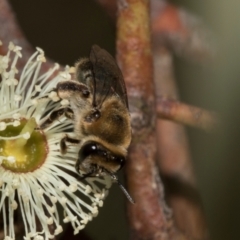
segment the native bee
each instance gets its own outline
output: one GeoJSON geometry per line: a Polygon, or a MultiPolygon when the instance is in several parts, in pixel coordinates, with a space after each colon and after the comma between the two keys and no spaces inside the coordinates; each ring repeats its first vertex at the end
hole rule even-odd
{"type": "Polygon", "coordinates": [[[74,126],[74,131],[76,135],[76,139],[66,136],[61,140],[60,145],[61,151],[64,155],[67,149],[67,143],[79,144],[79,151],[75,167],[77,172],[84,178],[89,177],[94,177],[108,175],[118,184],[128,198],[130,202],[135,203],[126,190],[119,181],[115,173],[121,169],[126,161],[127,151],[131,141],[131,133],[130,116],[128,108],[128,102],[126,88],[122,74],[113,57],[105,50],[94,44],[91,49],[89,58],[83,58],[78,61],[75,66],[76,71],[74,80],[63,81],[58,83],[55,90],[60,99],[67,99],[70,104],[70,108],[61,109],[51,113],[49,118],[43,125],[49,124],[62,114],[72,118],[74,126]]]}

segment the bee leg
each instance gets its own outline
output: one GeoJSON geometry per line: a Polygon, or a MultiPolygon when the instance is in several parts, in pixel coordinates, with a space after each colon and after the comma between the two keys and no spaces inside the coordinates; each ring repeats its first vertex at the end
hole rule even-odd
{"type": "MultiPolygon", "coordinates": [[[[87,172],[89,173],[82,175],[84,176],[79,176],[76,178],[80,181],[81,181],[87,178],[92,177],[94,177],[92,175],[94,174],[94,170],[90,172],[87,172]]],[[[76,170],[78,171],[77,167],[76,170]]]]}
{"type": "Polygon", "coordinates": [[[70,119],[73,119],[73,111],[69,108],[62,108],[60,109],[59,109],[55,111],[51,112],[51,113],[47,119],[36,129],[40,130],[38,129],[44,129],[51,125],[52,123],[63,115],[65,114],[66,117],[70,119]]]}
{"type": "Polygon", "coordinates": [[[57,86],[56,90],[58,97],[62,99],[66,99],[71,100],[72,96],[73,96],[76,94],[82,98],[82,99],[86,99],[90,96],[90,92],[87,86],[79,82],[73,81],[65,81],[63,82],[59,82],[57,86]]]}
{"type": "Polygon", "coordinates": [[[65,108],[65,116],[69,119],[73,119],[74,117],[74,113],[72,109],[70,108],[65,108]]]}
{"type": "Polygon", "coordinates": [[[51,112],[51,113],[47,119],[46,118],[45,122],[42,123],[39,128],[41,129],[45,129],[46,128],[50,125],[57,119],[62,116],[65,112],[65,110],[66,109],[62,108],[60,109],[59,109],[55,111],[51,112]]]}
{"type": "Polygon", "coordinates": [[[66,142],[73,144],[79,144],[80,142],[81,141],[70,137],[67,135],[65,137],[61,139],[60,144],[60,146],[61,154],[65,154],[67,150],[67,146],[66,142]]]}
{"type": "MultiPolygon", "coordinates": [[[[80,181],[81,181],[87,178],[92,177],[96,177],[97,172],[99,171],[99,167],[97,165],[93,164],[92,166],[91,164],[91,168],[90,172],[87,173],[82,175],[82,176],[79,175],[77,179],[80,181]]],[[[75,166],[77,173],[79,173],[79,169],[78,168],[79,166],[79,162],[77,162],[75,166]]]]}

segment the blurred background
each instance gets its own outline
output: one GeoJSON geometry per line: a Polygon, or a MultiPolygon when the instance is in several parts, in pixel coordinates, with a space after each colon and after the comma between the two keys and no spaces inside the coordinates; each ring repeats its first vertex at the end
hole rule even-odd
{"type": "MultiPolygon", "coordinates": [[[[221,126],[219,130],[212,133],[207,133],[201,130],[187,128],[190,144],[193,162],[198,184],[204,207],[211,238],[215,240],[227,239],[234,240],[240,239],[240,113],[239,109],[240,101],[240,56],[239,52],[240,36],[240,2],[236,0],[226,1],[222,0],[216,1],[211,0],[207,1],[172,0],[171,2],[191,12],[203,21],[206,27],[211,30],[213,36],[212,43],[215,50],[215,58],[210,61],[197,62],[190,59],[174,56],[175,73],[181,100],[186,103],[219,113],[221,121],[221,126]]],[[[108,50],[111,54],[115,54],[115,23],[94,0],[36,0],[32,1],[26,0],[10,0],[20,25],[26,37],[31,44],[42,48],[48,57],[61,64],[73,65],[79,57],[88,56],[91,45],[95,43],[108,50]]],[[[106,240],[121,240],[128,239],[127,225],[124,206],[125,198],[120,190],[114,185],[98,217],[88,224],[81,239],[106,240]]]]}

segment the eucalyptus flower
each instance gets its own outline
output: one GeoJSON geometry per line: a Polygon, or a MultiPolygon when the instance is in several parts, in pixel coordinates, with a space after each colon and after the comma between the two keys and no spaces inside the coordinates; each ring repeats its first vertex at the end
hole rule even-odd
{"type": "Polygon", "coordinates": [[[98,215],[98,207],[102,206],[111,184],[110,178],[90,178],[83,182],[77,180],[74,166],[79,149],[77,145],[70,145],[65,155],[61,155],[59,142],[67,134],[74,137],[72,121],[63,116],[44,129],[38,127],[47,119],[50,113],[58,109],[67,103],[58,98],[53,90],[59,81],[72,79],[72,68],[66,67],[64,71],[59,71],[58,64],[41,75],[41,65],[46,61],[43,50],[39,49],[31,56],[20,73],[17,68],[17,60],[22,57],[21,48],[10,42],[6,56],[0,55],[0,218],[2,218],[5,240],[12,240],[16,238],[15,228],[17,224],[15,215],[21,215],[25,231],[24,240],[34,240],[51,239],[63,231],[62,223],[70,222],[76,235],[94,217],[98,215]]]}

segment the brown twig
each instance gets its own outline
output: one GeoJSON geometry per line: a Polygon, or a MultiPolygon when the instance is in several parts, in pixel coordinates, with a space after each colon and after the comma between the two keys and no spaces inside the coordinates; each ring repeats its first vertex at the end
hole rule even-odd
{"type": "Polygon", "coordinates": [[[181,7],[176,6],[171,4],[164,0],[152,0],[151,8],[152,24],[153,40],[155,45],[163,46],[167,47],[172,50],[176,53],[182,56],[199,61],[205,61],[211,59],[215,53],[214,46],[212,43],[214,38],[211,33],[198,17],[181,7]]]}
{"type": "MultiPolygon", "coordinates": [[[[158,161],[166,192],[166,196],[174,214],[174,219],[177,227],[192,239],[206,239],[206,228],[202,212],[201,204],[199,204],[199,198],[196,192],[194,173],[193,171],[190,154],[188,140],[183,126],[170,121],[158,119],[157,123],[158,139],[158,161]]],[[[161,60],[158,53],[156,53],[155,60],[155,77],[159,86],[158,90],[159,94],[164,93],[168,95],[177,97],[177,92],[174,79],[172,72],[173,71],[172,67],[171,54],[165,49],[161,49],[161,60]]]]}
{"type": "Polygon", "coordinates": [[[121,68],[127,85],[130,98],[132,117],[133,135],[133,139],[129,154],[129,160],[127,166],[128,186],[131,194],[136,201],[136,205],[128,204],[128,212],[132,235],[132,239],[170,239],[174,235],[174,239],[184,238],[181,234],[177,234],[173,224],[171,214],[165,203],[162,183],[159,177],[155,161],[156,155],[155,110],[152,59],[151,44],[149,22],[149,1],[143,0],[125,0],[127,1],[118,0],[117,45],[118,61],[121,68]]]}
{"type": "Polygon", "coordinates": [[[216,126],[217,121],[217,117],[215,113],[207,111],[203,109],[193,106],[188,105],[175,100],[167,99],[161,97],[157,99],[157,116],[160,118],[171,120],[175,122],[181,123],[187,125],[203,129],[208,131],[214,129],[216,126]]]}
{"type": "MultiPolygon", "coordinates": [[[[214,38],[212,33],[207,28],[201,20],[194,14],[190,12],[183,7],[177,6],[165,0],[151,0],[151,28],[153,36],[153,40],[156,45],[164,46],[172,50],[179,55],[188,58],[201,62],[209,61],[215,54],[215,49],[214,44],[212,44],[214,38]]],[[[116,19],[116,1],[106,0],[96,0],[105,10],[110,17],[115,21],[116,19]]]]}
{"type": "MultiPolygon", "coordinates": [[[[195,180],[191,159],[188,140],[183,126],[168,120],[158,119],[157,123],[158,141],[158,161],[166,192],[166,196],[174,214],[173,216],[176,226],[191,239],[207,239],[207,231],[199,196],[196,189],[195,180]]],[[[173,64],[172,55],[168,49],[163,46],[158,45],[154,47],[154,63],[156,87],[156,92],[158,96],[165,96],[170,99],[179,99],[175,78],[173,72],[173,64]]]]}

